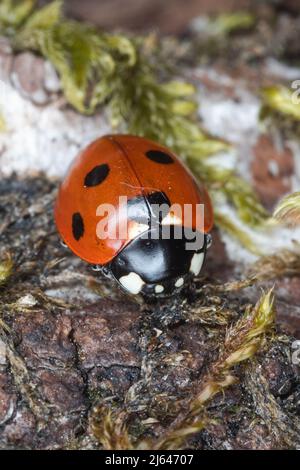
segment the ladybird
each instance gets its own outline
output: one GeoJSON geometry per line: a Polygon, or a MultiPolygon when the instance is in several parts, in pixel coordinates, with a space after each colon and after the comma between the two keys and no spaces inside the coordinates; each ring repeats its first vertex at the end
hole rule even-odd
{"type": "Polygon", "coordinates": [[[209,195],[203,185],[197,183],[193,176],[185,166],[169,149],[145,138],[129,135],[110,135],[99,138],[92,143],[76,157],[59,189],[54,211],[56,224],[63,241],[75,254],[118,283],[129,294],[142,294],[149,297],[160,297],[169,296],[179,292],[193,277],[199,274],[211,241],[210,231],[213,224],[213,211],[209,195]]]}

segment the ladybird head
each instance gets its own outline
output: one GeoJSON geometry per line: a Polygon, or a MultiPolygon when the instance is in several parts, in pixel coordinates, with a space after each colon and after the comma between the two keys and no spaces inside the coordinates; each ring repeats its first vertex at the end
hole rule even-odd
{"type": "Polygon", "coordinates": [[[143,294],[148,297],[165,297],[173,295],[179,292],[192,278],[200,273],[205,258],[206,250],[210,242],[210,236],[197,233],[197,241],[195,238],[195,233],[190,230],[178,230],[178,227],[170,226],[163,235],[160,228],[151,229],[135,239],[124,248],[110,264],[110,270],[114,277],[124,290],[132,294],[143,294]]]}

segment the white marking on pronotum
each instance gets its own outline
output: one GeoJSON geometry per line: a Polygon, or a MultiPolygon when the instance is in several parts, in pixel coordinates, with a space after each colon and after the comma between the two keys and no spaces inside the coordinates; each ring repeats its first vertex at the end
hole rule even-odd
{"type": "Polygon", "coordinates": [[[198,275],[199,274],[203,263],[204,257],[204,253],[195,253],[191,261],[190,270],[194,275],[198,275]]]}
{"type": "Polygon", "coordinates": [[[164,287],[161,285],[156,285],[155,288],[155,292],[158,293],[162,293],[164,291],[164,287]]]}
{"type": "Polygon", "coordinates": [[[141,293],[140,292],[142,288],[145,283],[139,275],[133,272],[132,272],[127,275],[120,278],[119,281],[125,289],[127,289],[130,293],[135,294],[141,293]]]}
{"type": "Polygon", "coordinates": [[[184,284],[184,280],[182,277],[178,279],[175,283],[175,287],[179,288],[180,287],[184,284]]]}

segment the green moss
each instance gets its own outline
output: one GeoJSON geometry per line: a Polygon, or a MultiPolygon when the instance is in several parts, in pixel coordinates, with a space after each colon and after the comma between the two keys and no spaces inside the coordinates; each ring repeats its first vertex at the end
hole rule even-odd
{"type": "Polygon", "coordinates": [[[237,11],[237,12],[221,14],[210,20],[207,26],[208,33],[218,35],[228,35],[236,31],[247,30],[255,25],[255,16],[250,12],[237,11]]]}
{"type": "Polygon", "coordinates": [[[0,26],[3,30],[8,32],[12,31],[16,28],[22,24],[32,11],[36,3],[36,0],[2,0],[0,6],[0,26]]]}
{"type": "Polygon", "coordinates": [[[236,225],[231,219],[231,218],[218,211],[215,211],[215,219],[218,226],[223,230],[236,239],[250,252],[256,255],[260,255],[262,254],[254,241],[252,241],[251,236],[244,230],[236,225]]]}
{"type": "Polygon", "coordinates": [[[283,198],[279,203],[275,209],[274,213],[274,217],[279,220],[293,226],[300,223],[300,192],[296,192],[291,194],[290,194],[283,198]]]}
{"type": "Polygon", "coordinates": [[[220,31],[225,32],[223,33],[229,34],[237,30],[242,30],[252,28],[255,24],[256,19],[253,13],[240,11],[241,12],[236,12],[227,14],[223,14],[219,15],[215,21],[219,27],[220,31]]]}
{"type": "Polygon", "coordinates": [[[4,260],[0,260],[0,286],[6,283],[10,277],[12,273],[13,268],[13,264],[12,260],[10,256],[6,256],[8,257],[4,260]]]}
{"type": "Polygon", "coordinates": [[[300,121],[300,107],[294,95],[295,91],[283,86],[279,85],[277,86],[271,86],[263,88],[262,93],[263,107],[261,111],[261,117],[263,118],[275,112],[279,113],[293,120],[300,121]]]}

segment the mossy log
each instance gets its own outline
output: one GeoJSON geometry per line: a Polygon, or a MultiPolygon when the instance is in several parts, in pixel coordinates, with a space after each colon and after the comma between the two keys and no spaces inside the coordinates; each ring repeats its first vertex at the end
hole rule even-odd
{"type": "MultiPolygon", "coordinates": [[[[299,404],[300,383],[296,340],[300,331],[299,284],[299,254],[284,260],[270,256],[264,259],[263,266],[256,266],[258,275],[246,277],[245,269],[232,254],[232,244],[224,244],[216,229],[214,233],[214,249],[209,253],[205,272],[177,298],[151,304],[125,296],[105,279],[95,276],[87,265],[61,246],[53,219],[53,204],[62,171],[83,143],[110,129],[105,113],[91,117],[81,116],[67,105],[61,93],[59,81],[50,65],[41,58],[29,53],[14,55],[7,41],[2,39],[0,46],[0,60],[2,87],[12,104],[4,103],[4,110],[10,110],[6,131],[0,137],[0,386],[0,444],[2,448],[57,449],[79,449],[157,447],[165,440],[170,447],[204,449],[292,449],[300,447],[299,404]],[[270,325],[260,333],[259,340],[229,367],[234,351],[241,353],[240,345],[229,355],[224,353],[239,339],[229,334],[254,333],[254,324],[241,323],[245,313],[253,311],[261,295],[261,286],[267,291],[275,282],[276,326],[270,325]],[[180,427],[189,424],[191,406],[200,395],[203,401],[192,421],[196,429],[187,439],[180,439],[180,427]],[[202,397],[208,383],[210,387],[209,400],[202,397]],[[40,134],[39,153],[32,146],[40,134]],[[171,428],[177,432],[176,439],[169,434],[171,428]],[[26,135],[21,128],[27,121],[26,135]]],[[[293,161],[290,148],[276,149],[269,136],[259,136],[249,143],[247,125],[244,137],[253,150],[252,159],[246,170],[268,208],[290,189],[293,161]],[[267,186],[261,183],[261,171],[267,169],[275,157],[278,170],[267,186]]],[[[241,78],[252,87],[253,72],[247,68],[240,73],[238,82],[226,82],[221,92],[233,104],[236,99],[233,90],[241,78]]],[[[209,72],[198,70],[190,74],[210,90],[217,86],[209,72]]],[[[240,93],[242,105],[253,104],[244,91],[240,93]]],[[[204,101],[203,114],[209,109],[204,101]]]]}

